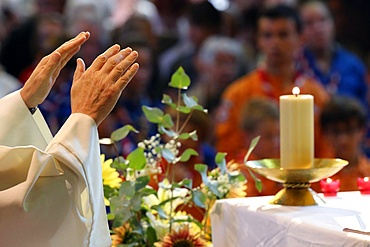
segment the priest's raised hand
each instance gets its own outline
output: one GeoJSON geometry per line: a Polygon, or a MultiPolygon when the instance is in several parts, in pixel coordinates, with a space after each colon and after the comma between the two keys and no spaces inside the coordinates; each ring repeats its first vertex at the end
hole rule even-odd
{"type": "Polygon", "coordinates": [[[91,34],[83,32],[42,59],[22,89],[0,99],[0,185],[0,246],[93,246],[110,246],[110,239],[104,203],[97,125],[109,114],[127,83],[132,79],[139,67],[135,62],[138,53],[128,48],[122,50],[118,45],[114,45],[97,58],[87,70],[82,59],[78,59],[71,92],[72,113],[57,134],[53,137],[39,110],[34,110],[37,105],[42,103],[49,93],[60,71],[65,65],[88,39],[91,34]]]}

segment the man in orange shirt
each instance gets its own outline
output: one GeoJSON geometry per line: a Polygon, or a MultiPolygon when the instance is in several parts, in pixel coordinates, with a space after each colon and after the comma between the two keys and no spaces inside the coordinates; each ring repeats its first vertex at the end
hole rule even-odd
{"type": "MultiPolygon", "coordinates": [[[[298,14],[296,10],[288,6],[278,5],[264,11],[260,16],[257,24],[258,34],[258,43],[263,59],[257,69],[239,79],[230,85],[224,92],[221,106],[218,112],[216,127],[216,144],[218,151],[227,152],[227,159],[235,159],[240,152],[247,149],[245,142],[245,134],[240,126],[241,110],[246,102],[253,97],[264,97],[269,98],[278,102],[280,95],[287,94],[291,94],[293,86],[298,86],[303,94],[312,94],[314,98],[316,117],[319,113],[319,110],[328,99],[328,95],[323,87],[317,82],[305,75],[300,73],[295,68],[295,57],[301,46],[301,31],[302,27],[298,14]]],[[[325,148],[321,148],[322,144],[318,127],[315,130],[315,157],[321,157],[325,156],[325,148]]]]}

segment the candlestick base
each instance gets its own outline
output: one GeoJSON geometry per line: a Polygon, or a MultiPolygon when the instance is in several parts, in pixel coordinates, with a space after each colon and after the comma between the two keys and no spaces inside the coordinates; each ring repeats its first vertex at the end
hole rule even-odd
{"type": "Polygon", "coordinates": [[[285,169],[280,167],[280,159],[265,159],[261,160],[246,161],[246,166],[254,172],[263,176],[270,180],[284,184],[284,188],[279,191],[269,203],[274,204],[292,206],[308,206],[317,205],[318,201],[310,188],[309,190],[310,184],[331,176],[340,171],[343,167],[347,165],[348,161],[340,159],[315,159],[314,162],[313,168],[303,169],[285,169]]]}

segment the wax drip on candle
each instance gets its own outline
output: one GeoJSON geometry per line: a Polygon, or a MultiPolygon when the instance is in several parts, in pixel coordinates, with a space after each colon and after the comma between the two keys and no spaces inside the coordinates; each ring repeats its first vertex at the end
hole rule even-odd
{"type": "Polygon", "coordinates": [[[292,89],[292,93],[297,97],[300,93],[300,91],[299,87],[295,87],[292,89]]]}

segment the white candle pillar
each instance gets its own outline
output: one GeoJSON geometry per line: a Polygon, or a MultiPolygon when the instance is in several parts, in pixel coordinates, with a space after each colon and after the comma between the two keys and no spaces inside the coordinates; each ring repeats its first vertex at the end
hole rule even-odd
{"type": "Polygon", "coordinates": [[[286,95],[280,96],[280,155],[281,167],[287,169],[304,169],[313,167],[314,157],[314,103],[312,95],[300,95],[298,86],[293,89],[293,95],[286,95]]]}

